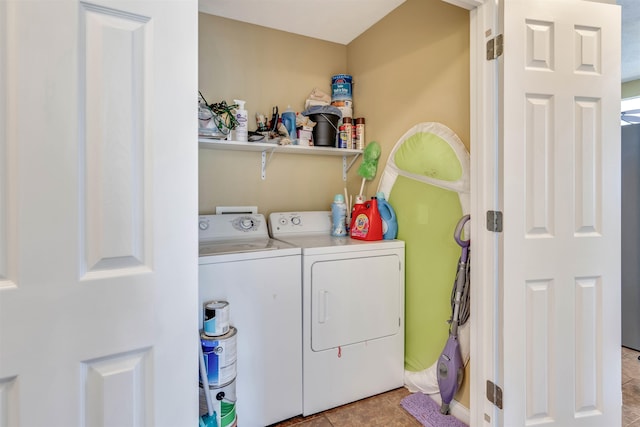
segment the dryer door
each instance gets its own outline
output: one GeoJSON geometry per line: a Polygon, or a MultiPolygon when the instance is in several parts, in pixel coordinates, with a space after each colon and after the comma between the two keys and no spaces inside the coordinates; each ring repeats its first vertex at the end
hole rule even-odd
{"type": "Polygon", "coordinates": [[[403,308],[402,294],[401,261],[396,254],[380,256],[352,258],[314,262],[311,267],[311,347],[313,351],[320,351],[401,333],[401,316],[403,308]]]}

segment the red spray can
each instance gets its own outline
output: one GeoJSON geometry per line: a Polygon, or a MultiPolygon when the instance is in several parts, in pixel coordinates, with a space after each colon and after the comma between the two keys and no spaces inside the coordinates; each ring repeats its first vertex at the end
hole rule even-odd
{"type": "Polygon", "coordinates": [[[383,236],[382,218],[379,212],[376,197],[372,197],[370,201],[366,202],[361,205],[355,204],[351,224],[350,234],[352,238],[356,239],[369,241],[382,240],[383,236]]]}

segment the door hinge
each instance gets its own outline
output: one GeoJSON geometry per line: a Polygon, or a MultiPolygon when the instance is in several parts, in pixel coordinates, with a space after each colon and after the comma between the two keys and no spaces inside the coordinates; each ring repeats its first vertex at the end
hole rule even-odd
{"type": "Polygon", "coordinates": [[[502,232],[503,228],[503,224],[502,213],[501,211],[487,211],[486,220],[486,226],[488,231],[497,232],[502,232]]]}
{"type": "Polygon", "coordinates": [[[499,34],[494,38],[487,41],[486,50],[486,58],[488,61],[493,60],[497,58],[502,55],[503,51],[503,35],[499,34]]]}
{"type": "Polygon", "coordinates": [[[502,401],[503,393],[502,389],[491,381],[487,379],[486,386],[486,398],[500,409],[503,409],[502,401]]]}

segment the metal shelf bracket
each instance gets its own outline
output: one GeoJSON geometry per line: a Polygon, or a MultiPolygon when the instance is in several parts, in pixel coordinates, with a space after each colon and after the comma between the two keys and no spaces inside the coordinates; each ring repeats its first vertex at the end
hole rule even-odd
{"type": "Polygon", "coordinates": [[[347,181],[347,174],[359,156],[359,152],[353,156],[353,157],[349,164],[347,164],[347,156],[345,155],[344,154],[342,162],[343,166],[343,181],[347,181]]]}
{"type": "Polygon", "coordinates": [[[262,180],[266,180],[266,168],[272,157],[275,151],[276,150],[273,150],[269,151],[269,156],[267,159],[266,155],[267,151],[266,150],[261,152],[261,178],[262,180]]]}

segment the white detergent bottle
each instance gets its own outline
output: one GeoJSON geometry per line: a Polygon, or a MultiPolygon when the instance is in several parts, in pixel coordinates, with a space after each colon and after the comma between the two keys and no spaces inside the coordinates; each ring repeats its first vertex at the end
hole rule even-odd
{"type": "Polygon", "coordinates": [[[234,103],[238,105],[238,108],[236,108],[235,116],[238,124],[235,130],[235,140],[241,142],[248,142],[248,113],[245,109],[245,100],[234,100],[234,103]]]}

